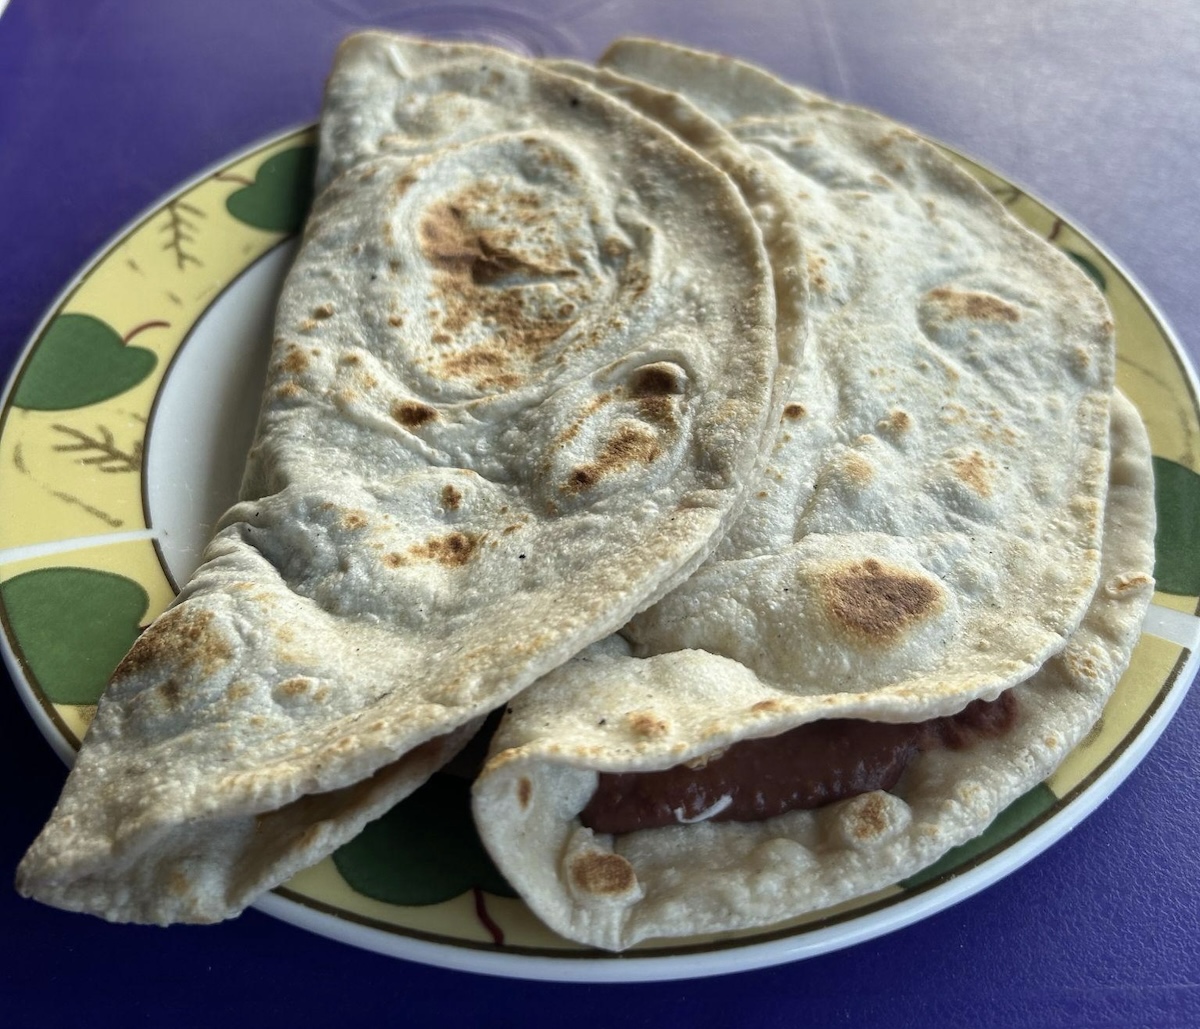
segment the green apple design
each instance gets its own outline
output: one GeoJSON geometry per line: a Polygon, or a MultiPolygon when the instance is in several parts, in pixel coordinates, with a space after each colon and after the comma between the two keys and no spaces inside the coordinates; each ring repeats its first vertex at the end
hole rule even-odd
{"type": "Polygon", "coordinates": [[[1106,292],[1107,284],[1105,276],[1095,263],[1081,254],[1065,248],[1064,253],[1088,276],[1102,293],[1106,292]]]}
{"type": "Polygon", "coordinates": [[[492,863],[477,836],[470,811],[470,782],[454,776],[440,773],[378,820],[367,825],[360,835],[337,850],[332,857],[343,878],[358,893],[386,903],[411,906],[429,905],[447,901],[475,887],[499,896],[517,896],[492,863]]]}
{"type": "Polygon", "coordinates": [[[1200,525],[1200,475],[1185,466],[1165,458],[1154,456],[1153,461],[1155,484],[1155,499],[1158,521],[1155,543],[1156,559],[1154,572],[1157,589],[1164,592],[1186,596],[1200,595],[1200,539],[1196,538],[1200,525]]]}
{"type": "Polygon", "coordinates": [[[61,567],[32,570],[0,583],[0,602],[22,661],[45,697],[53,703],[79,705],[96,704],[113,671],[137,638],[150,601],[144,589],[136,582],[117,574],[85,568],[61,567]]]}
{"type": "Polygon", "coordinates": [[[980,835],[947,852],[940,860],[899,883],[903,888],[909,890],[916,889],[958,870],[965,870],[964,866],[986,855],[995,848],[1002,847],[1009,838],[1033,823],[1054,806],[1059,800],[1046,784],[1038,784],[1003,810],[980,835]]]}
{"type": "Polygon", "coordinates": [[[226,200],[227,210],[235,218],[258,229],[287,233],[297,233],[302,226],[312,199],[316,148],[310,145],[283,151],[266,160],[258,169],[254,182],[232,193],[226,200]]]}
{"type": "Polygon", "coordinates": [[[87,314],[68,313],[59,315],[50,322],[25,367],[13,397],[14,406],[32,410],[54,411],[79,408],[100,402],[122,393],[142,382],[155,367],[158,358],[151,350],[127,344],[134,335],[147,328],[168,325],[164,322],[154,322],[138,327],[124,338],[104,321],[87,314]]]}

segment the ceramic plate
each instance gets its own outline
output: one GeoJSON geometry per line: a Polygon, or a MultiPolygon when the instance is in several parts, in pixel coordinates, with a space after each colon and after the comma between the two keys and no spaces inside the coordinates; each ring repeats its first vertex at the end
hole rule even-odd
{"type": "MultiPolygon", "coordinates": [[[[19,360],[0,411],[0,601],[5,653],[14,681],[42,731],[65,759],[71,760],[111,669],[192,572],[212,524],[234,495],[257,413],[275,300],[308,204],[316,134],[304,128],[279,136],[210,170],[149,211],[102,252],[63,293],[19,360]]],[[[323,863],[298,875],[258,903],[261,909],[310,930],[374,950],[443,966],[520,977],[595,981],[665,979],[747,969],[830,951],[886,932],[955,903],[1013,870],[1069,831],[1131,771],[1166,724],[1195,673],[1200,630],[1200,416],[1195,375],[1151,305],[1122,271],[1079,231],[1012,184],[954,154],[1027,226],[1067,252],[1104,291],[1117,323],[1120,386],[1142,411],[1153,444],[1159,519],[1155,600],[1130,666],[1098,725],[1053,776],[1012,804],[983,835],[911,879],[853,902],[764,930],[639,946],[618,958],[567,943],[545,929],[511,893],[485,855],[470,823],[467,779],[443,772],[323,863]]]]}

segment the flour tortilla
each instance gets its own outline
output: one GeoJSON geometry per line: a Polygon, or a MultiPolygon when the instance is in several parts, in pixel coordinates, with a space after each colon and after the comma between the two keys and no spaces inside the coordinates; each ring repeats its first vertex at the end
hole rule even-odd
{"type": "MultiPolygon", "coordinates": [[[[397,86],[416,76],[440,76],[466,67],[479,68],[484,96],[496,70],[522,62],[492,47],[460,42],[431,43],[418,38],[378,33],[364,33],[347,40],[331,86],[337,101],[329,103],[322,124],[322,147],[316,173],[318,188],[353,164],[380,154],[411,154],[432,125],[458,139],[487,111],[478,97],[463,97],[449,114],[398,95],[397,86]]],[[[803,247],[783,185],[764,171],[732,135],[684,98],[604,70],[568,60],[542,60],[538,67],[588,84],[616,98],[663,127],[728,176],[738,188],[762,234],[775,294],[776,334],[780,363],[771,410],[776,419],[791,389],[794,370],[808,334],[808,294],[803,247]]],[[[759,453],[759,465],[770,456],[766,446],[759,453]]],[[[520,111],[511,114],[520,123],[520,111]]]]}
{"type": "MultiPolygon", "coordinates": [[[[644,938],[763,924],[884,885],[982,829],[999,808],[985,803],[926,838],[923,831],[860,876],[839,857],[795,855],[794,842],[811,848],[821,815],[786,816],[809,827],[776,849],[817,870],[790,883],[781,865],[757,901],[750,885],[761,862],[739,841],[773,839],[774,829],[708,824],[647,831],[614,842],[581,829],[576,817],[594,790],[595,772],[663,768],[751,736],[766,736],[827,716],[913,722],[948,713],[1031,679],[1076,631],[1099,583],[1102,519],[1107,487],[1114,356],[1112,325],[1101,296],[1065,257],[1018,225],[978,184],[922,140],[883,118],[790,87],[740,62],[644,41],[614,46],[605,60],[649,87],[678,91],[730,132],[784,196],[805,243],[812,331],[778,442],[752,499],[710,560],[689,580],[609,640],[571,662],[511,704],[476,792],[476,823],[500,867],[547,923],[569,937],[616,950],[644,938]]],[[[1154,519],[1140,510],[1129,588],[1143,606],[1149,589],[1146,528],[1154,519]]],[[[865,820],[907,817],[886,794],[848,806],[865,820]]],[[[1065,739],[1082,727],[1050,721],[1040,739],[1065,739]]],[[[652,108],[628,88],[595,79],[644,111],[652,108]]],[[[944,776],[934,806],[953,796],[957,783],[944,776]]],[[[1121,668],[1129,653],[1116,648],[1104,668],[1121,668]]],[[[1032,745],[1020,730],[1005,741],[1009,747],[1032,745]]],[[[1019,758],[1040,777],[1052,766],[1019,758]]]]}
{"type": "MultiPolygon", "coordinates": [[[[649,938],[675,937],[771,925],[872,892],[914,874],[982,831],[1003,809],[1051,773],[1094,724],[1127,664],[1152,593],[1154,510],[1149,445],[1135,409],[1118,397],[1112,422],[1113,456],[1100,581],[1084,619],[1065,647],[1023,684],[1014,687],[1019,718],[1009,733],[959,751],[939,750],[919,754],[892,792],[877,791],[812,811],[798,811],[756,823],[699,822],[611,836],[584,829],[577,816],[596,788],[597,773],[655,770],[683,763],[742,739],[774,735],[821,717],[805,699],[774,689],[741,663],[689,649],[638,660],[619,636],[598,643],[513,701],[474,793],[475,818],[483,840],[506,877],[546,925],[570,939],[617,951],[649,938]]],[[[866,704],[839,712],[850,717],[872,713],[866,704]]]]}
{"type": "Polygon", "coordinates": [[[665,131],[602,93],[505,54],[409,70],[403,57],[418,45],[376,33],[351,39],[338,54],[323,116],[321,188],[280,303],[264,404],[239,503],[228,513],[178,602],[147,630],[115,673],[52,818],[19,866],[18,889],[45,902],[118,920],[206,922],[228,917],[296,870],[321,858],[410,791],[456,750],[481,716],[661,595],[701,563],[738,510],[760,452],[777,431],[780,360],[773,286],[760,232],[732,182],[665,131]],[[342,151],[343,126],[363,120],[386,125],[405,145],[342,151]],[[387,65],[388,91],[352,96],[359,70],[387,65]]]}
{"type": "Polygon", "coordinates": [[[899,720],[949,713],[1026,678],[1063,645],[1088,605],[1097,581],[1115,354],[1112,320],[1099,292],[1066,256],[1019,225],[982,187],[926,142],[884,117],[794,89],[741,62],[660,44],[617,43],[604,60],[661,88],[679,90],[728,129],[790,197],[807,255],[812,333],[771,461],[747,508],[704,568],[625,630],[640,656],[696,647],[732,658],[784,692],[811,696],[832,718],[843,704],[899,720]]]}

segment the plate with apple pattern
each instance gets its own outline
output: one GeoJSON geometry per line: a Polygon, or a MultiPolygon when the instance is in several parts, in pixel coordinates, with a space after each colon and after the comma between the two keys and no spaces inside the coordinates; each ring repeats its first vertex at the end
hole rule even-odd
{"type": "MultiPolygon", "coordinates": [[[[109,675],[130,645],[190,576],[214,522],[234,496],[256,419],[275,302],[311,198],[316,131],[307,127],[278,135],[203,172],[125,228],[63,291],[16,363],[0,409],[0,641],[15,684],[38,726],[65,761],[73,759],[109,675]]],[[[1044,850],[1102,801],[1141,759],[1173,713],[1196,671],[1200,624],[1200,415],[1195,374],[1155,309],[1118,265],[1076,228],[1017,186],[948,149],[1021,222],[1068,254],[1106,295],[1118,331],[1118,384],[1144,415],[1153,447],[1158,524],[1155,598],[1131,663],[1098,725],[1052,776],[1015,802],[979,837],[912,878],[852,902],[765,929],[639,945],[619,958],[564,941],[539,923],[495,869],[477,838],[469,810],[470,751],[333,854],[262,898],[256,906],[303,928],[384,953],[443,966],[519,977],[585,981],[670,979],[753,968],[834,950],[908,924],[973,894],[1044,850]]]]}

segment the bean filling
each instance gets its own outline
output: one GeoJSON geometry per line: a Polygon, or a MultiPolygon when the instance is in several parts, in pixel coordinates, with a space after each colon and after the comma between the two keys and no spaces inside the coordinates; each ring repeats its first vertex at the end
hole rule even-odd
{"type": "Polygon", "coordinates": [[[799,809],[812,809],[867,792],[893,789],[910,761],[920,752],[944,747],[953,750],[965,749],[978,739],[999,737],[1017,721],[1017,699],[1009,690],[993,701],[976,700],[956,714],[914,723],[893,724],[856,719],[829,719],[809,723],[778,735],[737,742],[703,763],[696,761],[655,772],[600,774],[597,789],[580,816],[583,824],[598,832],[618,834],[642,829],[700,821],[758,821],[799,809]]]}

